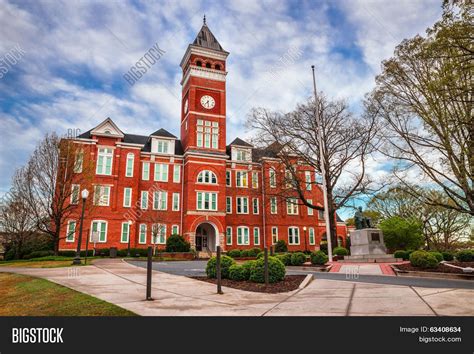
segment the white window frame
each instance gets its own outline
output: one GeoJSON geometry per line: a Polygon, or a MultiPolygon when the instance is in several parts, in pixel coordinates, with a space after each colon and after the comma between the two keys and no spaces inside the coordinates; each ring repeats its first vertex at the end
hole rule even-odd
{"type": "Polygon", "coordinates": [[[146,244],[147,242],[147,224],[145,224],[143,223],[139,225],[139,244],[146,244]],[[143,239],[142,240],[142,235],[145,238],[143,239]]]}
{"type": "Polygon", "coordinates": [[[248,188],[248,171],[241,170],[237,170],[235,173],[236,179],[236,187],[241,188],[248,188]],[[245,175],[245,179],[244,177],[245,175]]]}
{"type": "Polygon", "coordinates": [[[259,185],[258,176],[258,172],[254,171],[252,173],[252,188],[257,189],[258,189],[259,185]]]}
{"type": "Polygon", "coordinates": [[[226,229],[226,245],[232,245],[232,228],[231,226],[227,226],[226,229]],[[230,239],[230,243],[229,241],[230,239]]]}
{"type": "Polygon", "coordinates": [[[253,198],[252,201],[252,211],[254,215],[259,215],[259,199],[257,198],[253,198]]]}
{"type": "Polygon", "coordinates": [[[273,245],[277,243],[278,241],[278,227],[276,226],[272,226],[271,229],[271,233],[272,243],[273,245]]]}
{"type": "Polygon", "coordinates": [[[168,182],[168,179],[169,165],[165,163],[155,163],[154,166],[154,181],[163,182],[168,182]]]}
{"type": "Polygon", "coordinates": [[[314,227],[309,227],[308,230],[309,239],[309,243],[310,245],[314,245],[316,244],[315,229],[314,227]]]}
{"type": "Polygon", "coordinates": [[[270,200],[270,213],[275,215],[278,214],[278,202],[277,197],[271,197],[270,200]]]}
{"type": "Polygon", "coordinates": [[[197,210],[216,211],[218,210],[218,193],[214,192],[204,192],[198,191],[200,192],[196,192],[196,208],[197,210]],[[209,201],[208,199],[209,207],[210,208],[205,208],[206,198],[207,194],[209,197],[209,201]],[[213,200],[214,197],[215,199],[215,208],[212,208],[213,200]],[[199,197],[201,194],[201,206],[199,202],[199,197]]]}
{"type": "Polygon", "coordinates": [[[166,140],[162,140],[160,139],[155,142],[157,143],[156,145],[157,153],[166,154],[170,153],[169,152],[170,146],[170,142],[166,140]]]}
{"type": "Polygon", "coordinates": [[[299,207],[298,202],[296,198],[287,198],[287,215],[299,215],[299,207]]]}
{"type": "MultiPolygon", "coordinates": [[[[99,233],[99,238],[98,243],[106,243],[107,241],[108,226],[108,222],[104,220],[92,220],[91,222],[90,235],[90,239],[91,243],[93,241],[92,238],[93,227],[94,223],[97,223],[99,225],[105,224],[105,229],[104,234],[105,232],[105,238],[104,240],[100,240],[101,235],[101,231],[98,231],[99,233]]],[[[97,229],[99,230],[99,228],[97,229]]]]}
{"type": "MultiPolygon", "coordinates": [[[[314,209],[309,207],[308,205],[307,210],[308,217],[309,216],[314,216],[314,209]]],[[[307,199],[307,202],[310,204],[312,204],[312,199],[307,199]]]]}
{"type": "Polygon", "coordinates": [[[150,176],[150,162],[143,162],[142,167],[142,180],[147,181],[149,180],[150,176]]]}
{"type": "Polygon", "coordinates": [[[80,188],[80,184],[71,184],[71,191],[70,200],[70,204],[74,205],[78,205],[80,200],[80,193],[81,195],[80,188]]]}
{"type": "Polygon", "coordinates": [[[96,165],[96,174],[99,175],[112,175],[113,165],[114,150],[112,148],[108,147],[104,147],[102,148],[98,148],[98,151],[96,165]],[[110,171],[107,171],[107,162],[110,161],[110,171]],[[99,163],[101,157],[102,158],[102,162],[101,166],[99,163]],[[98,168],[101,167],[103,168],[98,168]]]}
{"type": "Polygon", "coordinates": [[[237,197],[236,198],[236,213],[239,214],[249,214],[249,197],[239,196],[237,197]],[[240,203],[240,209],[239,207],[239,202],[240,203]],[[245,200],[245,204],[244,202],[245,200]]]}
{"type": "Polygon", "coordinates": [[[200,171],[197,177],[196,183],[199,184],[212,184],[214,185],[218,183],[217,175],[212,171],[210,170],[203,170],[201,171],[200,171]]]}
{"type": "Polygon", "coordinates": [[[166,211],[168,206],[168,193],[165,191],[154,191],[153,196],[153,210],[155,210],[166,211]]]}
{"type": "Polygon", "coordinates": [[[66,232],[66,236],[65,241],[67,242],[71,242],[71,243],[75,241],[75,234],[77,226],[77,221],[75,220],[68,220],[66,232]],[[71,234],[71,224],[74,224],[74,230],[72,233],[72,238],[68,238],[71,234]]]}
{"type": "Polygon", "coordinates": [[[173,167],[173,182],[176,183],[180,183],[181,177],[181,165],[177,164],[176,163],[173,167]]]}
{"type": "Polygon", "coordinates": [[[157,223],[152,225],[151,237],[152,237],[151,243],[154,244],[166,244],[166,233],[167,225],[165,224],[157,223]],[[153,228],[156,226],[154,225],[159,225],[156,227],[159,227],[159,233],[156,240],[154,239],[154,235],[153,228]],[[162,241],[161,239],[162,237],[162,241]]]}
{"type": "Polygon", "coordinates": [[[231,196],[227,196],[226,199],[226,213],[228,214],[232,214],[232,198],[231,196]]]}
{"type": "Polygon", "coordinates": [[[325,222],[325,214],[324,210],[318,210],[318,219],[321,221],[325,222]]]}
{"type": "Polygon", "coordinates": [[[172,211],[179,211],[180,209],[180,193],[173,193],[172,196],[172,211]]]}
{"type": "Polygon", "coordinates": [[[140,198],[140,209],[143,210],[147,210],[148,208],[148,203],[149,195],[148,191],[141,191],[140,198]]]}
{"type": "Polygon", "coordinates": [[[250,245],[250,232],[249,227],[245,226],[238,226],[237,229],[237,245],[250,245]],[[240,243],[239,240],[239,232],[240,234],[240,243]],[[246,231],[246,235],[245,232],[242,231],[246,231]]]}
{"type": "Polygon", "coordinates": [[[232,170],[226,170],[226,185],[227,187],[231,187],[232,185],[232,170]]]}
{"type": "Polygon", "coordinates": [[[130,235],[130,230],[131,228],[129,223],[128,221],[126,222],[122,222],[121,227],[120,239],[120,243],[124,243],[128,244],[130,235]],[[124,239],[124,230],[126,230],[126,239],[124,239]],[[126,229],[123,228],[126,226],[126,229]]]}
{"type": "Polygon", "coordinates": [[[111,186],[107,185],[95,185],[94,188],[93,204],[97,206],[109,206],[110,204],[110,196],[111,186]],[[106,200],[106,203],[103,201],[106,200]]]}
{"type": "Polygon", "coordinates": [[[74,169],[74,173],[82,173],[83,167],[84,151],[82,148],[77,151],[76,150],[75,158],[74,169]]]}
{"type": "Polygon", "coordinates": [[[276,172],[275,168],[271,167],[269,170],[269,182],[270,188],[276,188],[276,172]]]}
{"type": "Polygon", "coordinates": [[[288,244],[291,245],[300,245],[300,236],[299,227],[295,226],[289,226],[288,229],[288,244]],[[296,230],[297,231],[295,235],[295,233],[292,234],[294,235],[290,236],[290,230],[294,232],[296,230]],[[295,242],[296,237],[298,242],[295,242]]]}
{"type": "Polygon", "coordinates": [[[175,224],[174,223],[171,227],[171,235],[175,235],[173,234],[179,235],[179,225],[175,224]]]}
{"type": "Polygon", "coordinates": [[[132,194],[132,188],[130,187],[124,187],[123,198],[123,207],[129,208],[130,206],[131,208],[132,194]],[[127,191],[129,192],[128,199],[128,204],[127,201],[127,191]]]}
{"type": "Polygon", "coordinates": [[[134,163],[135,155],[132,153],[128,153],[126,159],[126,171],[125,176],[128,177],[133,177],[134,167],[134,163]]]}
{"type": "Polygon", "coordinates": [[[260,245],[260,228],[258,227],[254,227],[253,230],[253,241],[254,245],[260,245]],[[257,239],[257,243],[256,241],[257,239]]]}
{"type": "Polygon", "coordinates": [[[306,189],[307,191],[311,191],[312,189],[311,172],[312,171],[305,171],[305,177],[306,189]]]}

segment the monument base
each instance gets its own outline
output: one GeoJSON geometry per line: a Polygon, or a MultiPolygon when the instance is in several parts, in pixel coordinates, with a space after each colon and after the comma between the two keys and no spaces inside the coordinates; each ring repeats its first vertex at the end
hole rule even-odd
{"type": "Polygon", "coordinates": [[[350,250],[352,255],[348,256],[345,256],[342,262],[385,263],[391,263],[401,261],[401,258],[396,258],[391,254],[386,254],[387,250],[384,244],[383,235],[382,231],[380,229],[370,228],[362,229],[351,231],[350,235],[351,245],[350,250]]]}

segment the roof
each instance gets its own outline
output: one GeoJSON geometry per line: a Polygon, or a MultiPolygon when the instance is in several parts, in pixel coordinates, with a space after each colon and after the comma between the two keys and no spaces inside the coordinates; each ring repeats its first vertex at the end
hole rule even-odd
{"type": "Polygon", "coordinates": [[[228,145],[230,146],[235,145],[237,146],[248,147],[252,148],[254,146],[237,137],[228,145]]]}
{"type": "Polygon", "coordinates": [[[158,130],[151,134],[151,136],[156,136],[170,138],[177,139],[177,137],[166,130],[162,128],[158,130]]]}
{"type": "Polygon", "coordinates": [[[205,48],[211,49],[213,50],[225,52],[225,51],[219,43],[207,25],[205,16],[204,15],[203,25],[200,30],[192,44],[198,46],[205,48]]]}

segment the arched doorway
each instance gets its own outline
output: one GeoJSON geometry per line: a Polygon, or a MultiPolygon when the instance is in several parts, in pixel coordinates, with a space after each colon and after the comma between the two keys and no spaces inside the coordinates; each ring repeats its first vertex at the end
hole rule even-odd
{"type": "Polygon", "coordinates": [[[215,226],[207,222],[199,224],[196,230],[195,239],[196,251],[207,251],[216,252],[216,230],[215,226]]]}

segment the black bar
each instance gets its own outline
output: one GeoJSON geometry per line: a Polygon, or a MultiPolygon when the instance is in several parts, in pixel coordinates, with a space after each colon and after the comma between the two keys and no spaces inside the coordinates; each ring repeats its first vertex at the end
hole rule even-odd
{"type": "Polygon", "coordinates": [[[82,207],[80,223],[80,227],[78,241],[75,257],[73,261],[73,265],[79,265],[81,264],[80,253],[82,240],[83,224],[85,211],[85,207],[86,199],[82,197],[82,207]]]}
{"type": "Polygon", "coordinates": [[[274,256],[274,246],[270,246],[270,256],[274,256]]]}
{"type": "Polygon", "coordinates": [[[268,263],[268,249],[266,246],[264,249],[264,270],[265,284],[267,285],[269,284],[269,280],[268,263]]]}
{"type": "Polygon", "coordinates": [[[146,296],[146,300],[148,301],[152,301],[153,299],[151,296],[152,275],[152,263],[153,249],[150,245],[148,248],[147,257],[147,279],[146,296]]]}
{"type": "Polygon", "coordinates": [[[85,260],[84,264],[86,265],[87,263],[88,249],[89,241],[89,237],[86,237],[86,243],[85,256],[85,260]]]}
{"type": "Polygon", "coordinates": [[[217,293],[219,294],[223,294],[221,286],[221,250],[220,246],[217,246],[216,268],[217,282],[217,293]]]}

